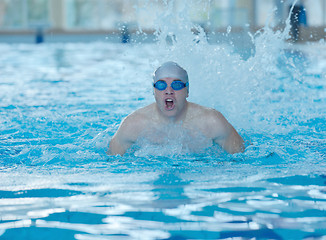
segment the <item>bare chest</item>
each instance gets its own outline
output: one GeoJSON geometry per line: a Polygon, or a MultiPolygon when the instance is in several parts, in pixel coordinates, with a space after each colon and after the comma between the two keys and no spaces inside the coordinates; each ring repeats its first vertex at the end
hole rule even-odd
{"type": "Polygon", "coordinates": [[[152,126],[143,131],[137,140],[136,144],[143,147],[158,147],[161,149],[166,149],[182,151],[191,152],[198,152],[206,148],[212,146],[212,140],[206,137],[202,132],[192,128],[186,126],[182,124],[167,124],[169,125],[156,126],[152,126]]]}

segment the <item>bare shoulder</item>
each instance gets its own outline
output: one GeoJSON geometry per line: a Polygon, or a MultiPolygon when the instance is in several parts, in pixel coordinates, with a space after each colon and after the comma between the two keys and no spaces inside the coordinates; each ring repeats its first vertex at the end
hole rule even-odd
{"type": "Polygon", "coordinates": [[[224,116],[218,111],[214,109],[201,106],[200,105],[191,103],[189,107],[191,117],[195,120],[189,121],[199,129],[208,137],[218,144],[225,150],[229,153],[233,154],[234,153],[243,152],[245,148],[243,139],[242,138],[224,116]]]}
{"type": "Polygon", "coordinates": [[[146,106],[135,111],[130,114],[122,121],[121,126],[122,127],[133,131],[131,132],[136,132],[140,131],[147,125],[151,118],[152,112],[154,108],[153,104],[149,104],[151,105],[146,106]]]}
{"type": "Polygon", "coordinates": [[[226,120],[224,116],[218,111],[215,109],[207,107],[194,103],[189,102],[190,117],[199,119],[198,118],[204,121],[205,122],[210,122],[210,124],[213,120],[213,123],[219,122],[223,122],[226,120]]]}
{"type": "Polygon", "coordinates": [[[138,109],[123,119],[120,125],[118,130],[112,138],[110,142],[108,154],[113,155],[119,154],[123,155],[126,151],[137,139],[139,135],[145,128],[148,124],[150,120],[150,114],[153,107],[150,105],[143,108],[138,109]]]}
{"type": "Polygon", "coordinates": [[[191,124],[196,126],[198,130],[199,129],[207,136],[211,138],[216,138],[217,136],[221,136],[226,135],[229,130],[230,126],[229,122],[226,119],[220,112],[212,108],[205,107],[198,104],[193,103],[189,103],[189,120],[191,124]]]}

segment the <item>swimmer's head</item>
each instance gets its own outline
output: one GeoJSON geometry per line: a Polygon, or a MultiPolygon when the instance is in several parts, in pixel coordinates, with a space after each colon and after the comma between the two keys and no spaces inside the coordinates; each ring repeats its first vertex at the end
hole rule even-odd
{"type": "MultiPolygon", "coordinates": [[[[190,80],[188,80],[188,75],[186,71],[176,63],[171,61],[170,61],[162,64],[153,74],[153,79],[154,83],[161,79],[169,77],[178,79],[185,83],[186,83],[190,80]]],[[[189,85],[188,83],[187,89],[189,92],[189,85]]]]}

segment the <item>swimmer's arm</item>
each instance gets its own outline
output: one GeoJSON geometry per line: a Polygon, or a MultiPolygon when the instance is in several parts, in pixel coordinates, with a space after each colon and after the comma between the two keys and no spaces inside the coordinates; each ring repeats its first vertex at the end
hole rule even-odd
{"type": "Polygon", "coordinates": [[[132,144],[133,143],[127,140],[122,137],[118,136],[121,135],[117,132],[112,138],[109,145],[109,149],[107,153],[109,155],[124,155],[127,150],[132,144]]]}
{"type": "Polygon", "coordinates": [[[122,156],[131,146],[136,140],[137,139],[137,135],[130,116],[127,116],[122,122],[119,128],[115,134],[112,138],[109,145],[109,149],[107,153],[109,155],[120,155],[122,156]]]}
{"type": "Polygon", "coordinates": [[[229,132],[229,133],[226,137],[221,139],[217,139],[216,142],[226,151],[231,154],[237,153],[244,152],[245,148],[244,142],[241,136],[237,133],[235,129],[231,126],[229,132]]]}
{"type": "Polygon", "coordinates": [[[214,142],[218,144],[226,151],[231,154],[237,153],[244,152],[245,148],[244,140],[242,138],[234,128],[225,118],[222,114],[216,111],[215,113],[216,115],[216,126],[218,127],[214,128],[217,130],[214,140],[214,142]]]}

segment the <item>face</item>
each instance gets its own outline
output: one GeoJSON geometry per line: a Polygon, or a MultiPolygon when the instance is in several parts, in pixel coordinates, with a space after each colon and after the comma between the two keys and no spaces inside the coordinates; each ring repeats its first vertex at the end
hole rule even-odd
{"type": "Polygon", "coordinates": [[[187,87],[185,87],[180,90],[175,90],[171,87],[171,83],[175,80],[180,80],[176,78],[166,77],[168,78],[163,78],[159,80],[164,80],[167,84],[168,85],[166,89],[161,91],[155,88],[154,89],[154,94],[155,98],[158,108],[163,115],[167,117],[177,117],[182,114],[186,107],[187,102],[186,99],[188,96],[188,92],[187,87]]]}

